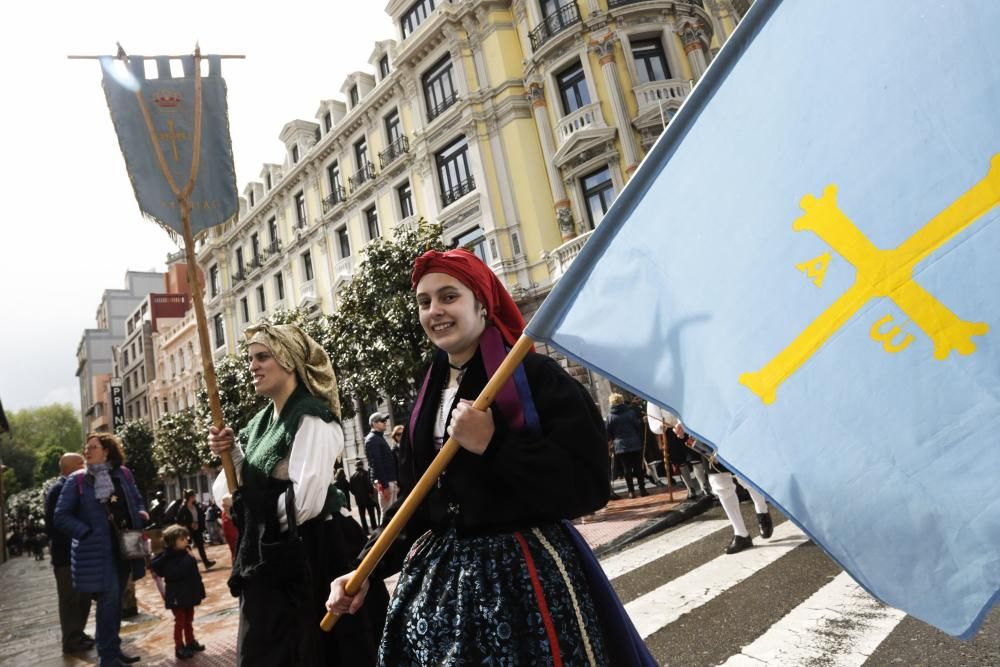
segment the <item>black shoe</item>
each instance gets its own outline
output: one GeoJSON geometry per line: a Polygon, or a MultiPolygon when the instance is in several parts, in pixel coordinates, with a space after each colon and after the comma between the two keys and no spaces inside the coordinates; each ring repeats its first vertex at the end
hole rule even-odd
{"type": "Polygon", "coordinates": [[[82,633],[82,635],[81,640],[86,643],[88,643],[92,646],[95,644],[96,640],[91,636],[85,633],[82,633]]]}
{"type": "Polygon", "coordinates": [[[63,644],[62,651],[66,655],[88,652],[93,646],[93,644],[82,641],[63,644]]]}
{"type": "Polygon", "coordinates": [[[725,550],[725,554],[730,555],[737,553],[753,546],[752,539],[748,536],[745,537],[741,536],[735,535],[729,546],[725,550]]]}
{"type": "Polygon", "coordinates": [[[192,658],[193,654],[192,650],[185,646],[186,647],[175,648],[175,658],[182,660],[187,660],[192,658]]]}
{"type": "Polygon", "coordinates": [[[612,500],[621,500],[621,496],[620,496],[616,493],[612,491],[609,497],[611,501],[612,500]]]}
{"type": "Polygon", "coordinates": [[[206,650],[206,647],[202,644],[201,644],[196,640],[188,644],[183,648],[185,648],[192,652],[200,652],[206,650]]]}
{"type": "Polygon", "coordinates": [[[773,533],[773,522],[769,512],[764,513],[758,513],[757,516],[760,535],[763,539],[767,539],[771,537],[773,533]]]}
{"type": "Polygon", "coordinates": [[[636,498],[636,495],[634,491],[629,491],[628,493],[628,497],[629,499],[633,499],[636,498]]]}
{"type": "Polygon", "coordinates": [[[216,563],[217,562],[213,560],[209,560],[204,564],[205,568],[206,571],[213,567],[216,563]]]}
{"type": "Polygon", "coordinates": [[[646,488],[640,488],[639,495],[641,497],[645,497],[649,495],[649,493],[644,489],[646,488]]]}
{"type": "Polygon", "coordinates": [[[142,658],[139,656],[129,656],[123,653],[119,653],[118,660],[122,663],[127,664],[131,664],[139,662],[142,658]]]}

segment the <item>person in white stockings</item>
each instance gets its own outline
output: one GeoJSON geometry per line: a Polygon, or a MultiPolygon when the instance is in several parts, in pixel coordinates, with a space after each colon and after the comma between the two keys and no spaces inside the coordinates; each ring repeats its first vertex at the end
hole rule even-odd
{"type": "MultiPolygon", "coordinates": [[[[712,459],[709,462],[709,482],[733,528],[734,538],[725,550],[725,554],[734,554],[754,546],[740,509],[736,488],[737,477],[716,460],[712,459]]],[[[748,484],[739,479],[742,486],[747,489],[754,504],[761,538],[768,539],[773,533],[773,524],[766,498],[748,484]]],[[[678,422],[674,428],[676,434],[689,442],[694,439],[685,433],[682,423],[678,422]]]]}

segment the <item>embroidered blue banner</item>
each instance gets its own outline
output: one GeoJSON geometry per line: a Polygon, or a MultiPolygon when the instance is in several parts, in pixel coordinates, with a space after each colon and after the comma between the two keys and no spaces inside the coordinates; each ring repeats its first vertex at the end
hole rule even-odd
{"type": "Polygon", "coordinates": [[[195,117],[196,97],[194,56],[181,58],[183,77],[172,77],[168,57],[130,56],[126,62],[111,58],[102,59],[103,85],[130,179],[140,208],[144,215],[179,234],[183,233],[177,194],[184,190],[191,176],[196,137],[200,140],[197,176],[190,196],[192,233],[196,235],[200,231],[230,220],[238,213],[238,198],[229,129],[225,80],[221,76],[220,58],[213,56],[202,57],[208,64],[208,73],[201,77],[201,118],[200,137],[196,136],[195,117]],[[148,59],[156,63],[157,78],[146,78],[145,66],[148,59]]]}
{"type": "Polygon", "coordinates": [[[715,448],[721,460],[761,490],[867,590],[885,602],[957,636],[970,637],[997,600],[1000,586],[1000,389],[1000,134],[1000,3],[983,0],[949,4],[946,19],[937,0],[815,0],[792,2],[758,0],[529,325],[526,332],[681,416],[691,432],[715,448]]]}

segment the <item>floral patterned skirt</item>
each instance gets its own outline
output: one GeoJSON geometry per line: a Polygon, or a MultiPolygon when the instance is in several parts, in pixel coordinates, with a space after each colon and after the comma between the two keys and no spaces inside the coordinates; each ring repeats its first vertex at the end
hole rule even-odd
{"type": "Polygon", "coordinates": [[[417,540],[407,557],[390,604],[378,660],[385,667],[446,665],[545,666],[606,665],[607,661],[596,612],[575,550],[561,525],[553,524],[518,532],[490,536],[459,538],[453,530],[440,534],[429,532],[417,540]]]}

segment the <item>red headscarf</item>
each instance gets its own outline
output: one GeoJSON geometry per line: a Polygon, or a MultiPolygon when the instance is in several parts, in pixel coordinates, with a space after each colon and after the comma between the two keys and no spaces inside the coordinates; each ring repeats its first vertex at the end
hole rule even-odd
{"type": "Polygon", "coordinates": [[[459,248],[444,252],[428,251],[416,259],[412,275],[412,286],[414,290],[420,279],[428,273],[442,273],[454,277],[471,290],[479,302],[486,308],[487,322],[493,324],[498,329],[507,345],[513,346],[525,327],[525,321],[509,293],[493,271],[475,255],[467,250],[459,248]]]}

